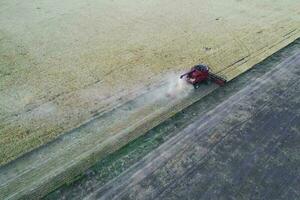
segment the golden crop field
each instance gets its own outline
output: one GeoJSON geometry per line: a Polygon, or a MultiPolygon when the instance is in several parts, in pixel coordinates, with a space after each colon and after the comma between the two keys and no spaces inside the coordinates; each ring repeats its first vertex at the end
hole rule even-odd
{"type": "Polygon", "coordinates": [[[12,0],[0,2],[0,166],[48,142],[87,121],[96,113],[103,112],[134,98],[147,87],[153,86],[171,74],[177,74],[198,63],[208,64],[214,72],[231,80],[300,36],[300,2],[293,0],[254,0],[250,1],[228,0],[192,0],[182,1],[178,0],[126,1],[94,0],[86,1],[72,0],[60,1],[56,0],[46,1],[21,1],[12,0]]]}

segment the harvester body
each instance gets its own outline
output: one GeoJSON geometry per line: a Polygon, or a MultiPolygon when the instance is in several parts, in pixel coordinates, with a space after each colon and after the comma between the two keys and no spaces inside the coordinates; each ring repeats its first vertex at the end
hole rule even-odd
{"type": "Polygon", "coordinates": [[[209,81],[212,81],[221,86],[225,84],[226,82],[227,81],[223,78],[214,74],[209,71],[209,67],[201,64],[193,66],[190,71],[180,76],[181,79],[185,77],[186,81],[194,86],[195,89],[199,88],[201,83],[206,83],[207,85],[209,81]]]}

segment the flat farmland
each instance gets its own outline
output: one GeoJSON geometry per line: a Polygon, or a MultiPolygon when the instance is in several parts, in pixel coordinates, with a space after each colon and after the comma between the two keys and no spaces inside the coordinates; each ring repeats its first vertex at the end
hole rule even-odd
{"type": "MultiPolygon", "coordinates": [[[[284,1],[259,0],[251,1],[225,1],[189,0],[184,2],[167,0],[161,1],[110,1],[106,0],[96,1],[49,1],[37,2],[32,0],[21,2],[14,0],[0,2],[0,163],[2,172],[6,172],[0,179],[0,195],[14,197],[13,190],[19,191],[18,195],[26,194],[38,185],[45,182],[43,175],[47,170],[53,178],[73,164],[73,168],[82,162],[88,163],[83,170],[96,160],[119,148],[178,111],[196,101],[215,89],[213,85],[205,88],[200,92],[192,93],[189,88],[184,95],[180,94],[171,99],[165,95],[169,90],[170,84],[177,81],[178,76],[192,65],[199,63],[208,64],[215,73],[224,77],[229,81],[296,39],[300,36],[300,3],[292,0],[284,1]],[[21,171],[22,176],[14,176],[21,171]],[[90,158],[96,152],[97,157],[90,158]],[[34,178],[31,173],[37,174],[34,178]],[[85,162],[87,158],[92,161],[85,162]]],[[[41,193],[53,189],[75,174],[70,173],[47,189],[43,188],[41,193]]]]}

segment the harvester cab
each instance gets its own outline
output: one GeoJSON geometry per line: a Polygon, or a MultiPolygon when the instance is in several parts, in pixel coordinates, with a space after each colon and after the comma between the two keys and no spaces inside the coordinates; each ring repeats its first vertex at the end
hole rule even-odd
{"type": "Polygon", "coordinates": [[[212,81],[219,85],[223,86],[226,82],[226,80],[225,79],[210,72],[210,70],[208,66],[201,64],[199,64],[192,67],[190,71],[180,76],[181,79],[185,77],[186,81],[194,86],[195,89],[199,88],[202,82],[208,84],[209,81],[212,81]]]}

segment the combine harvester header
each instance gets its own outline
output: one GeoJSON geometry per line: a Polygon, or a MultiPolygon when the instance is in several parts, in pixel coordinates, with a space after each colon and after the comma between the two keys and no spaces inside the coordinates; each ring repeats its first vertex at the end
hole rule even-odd
{"type": "Polygon", "coordinates": [[[186,77],[186,81],[194,86],[195,90],[196,89],[200,87],[201,83],[205,83],[207,84],[211,81],[212,81],[221,86],[222,86],[227,82],[226,79],[223,78],[217,75],[212,73],[207,65],[199,64],[192,67],[190,71],[180,76],[180,79],[186,77]]]}

